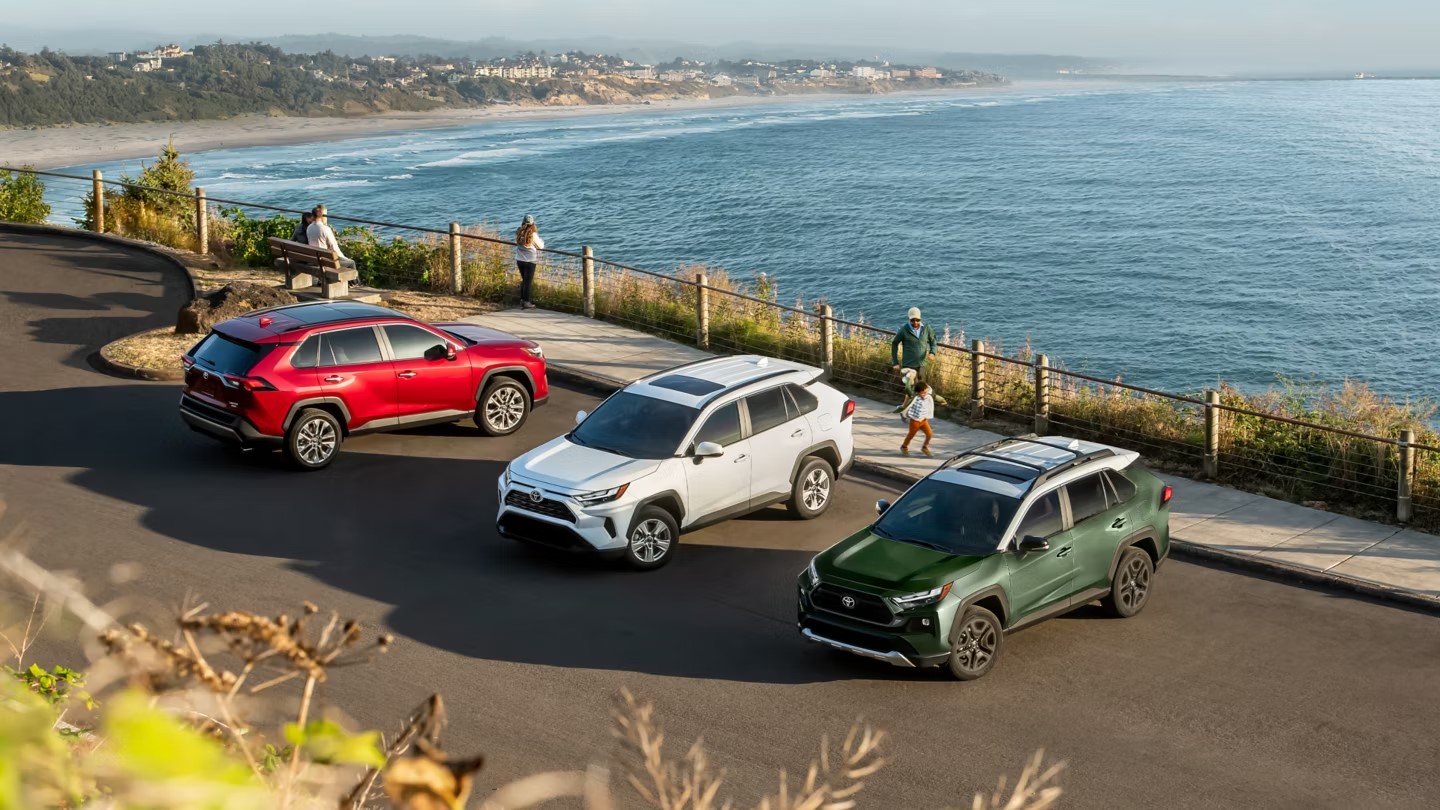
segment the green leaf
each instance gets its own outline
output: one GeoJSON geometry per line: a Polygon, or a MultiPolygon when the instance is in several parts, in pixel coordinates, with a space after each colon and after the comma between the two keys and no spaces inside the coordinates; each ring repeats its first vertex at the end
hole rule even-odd
{"type": "Polygon", "coordinates": [[[380,732],[370,731],[351,734],[332,721],[320,720],[307,724],[303,731],[295,724],[286,724],[284,731],[285,738],[294,745],[300,746],[309,759],[320,764],[358,764],[376,768],[383,767],[386,761],[379,744],[380,732]]]}
{"type": "Polygon", "coordinates": [[[231,758],[218,742],[186,726],[164,710],[150,706],[146,698],[138,692],[126,692],[112,701],[106,714],[106,731],[110,749],[114,752],[123,768],[137,778],[148,781],[194,780],[225,785],[244,785],[251,781],[252,773],[244,763],[231,758]]]}

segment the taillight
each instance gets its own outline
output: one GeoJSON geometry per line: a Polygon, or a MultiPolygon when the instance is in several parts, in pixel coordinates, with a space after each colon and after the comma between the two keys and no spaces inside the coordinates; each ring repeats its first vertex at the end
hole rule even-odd
{"type": "Polygon", "coordinates": [[[1167,504],[1172,500],[1173,490],[1170,485],[1163,486],[1160,501],[1161,507],[1167,504]]]}
{"type": "Polygon", "coordinates": [[[842,421],[851,417],[856,412],[856,402],[852,399],[847,399],[843,406],[841,420],[842,421]]]}
{"type": "Polygon", "coordinates": [[[269,382],[262,378],[257,377],[253,378],[230,375],[225,375],[222,379],[226,385],[230,387],[239,388],[248,392],[267,391],[277,390],[269,382]]]}
{"type": "Polygon", "coordinates": [[[188,355],[182,355],[180,358],[183,370],[187,372],[195,365],[195,360],[188,355]]]}

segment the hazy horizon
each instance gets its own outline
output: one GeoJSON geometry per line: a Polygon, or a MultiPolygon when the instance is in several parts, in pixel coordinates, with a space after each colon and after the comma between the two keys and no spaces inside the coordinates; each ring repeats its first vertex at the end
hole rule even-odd
{"type": "Polygon", "coordinates": [[[98,0],[72,0],[67,17],[84,25],[57,26],[50,7],[26,5],[7,13],[11,32],[29,27],[58,41],[42,43],[63,49],[66,32],[154,33],[173,38],[208,36],[243,39],[315,34],[422,36],[461,40],[501,37],[522,42],[612,38],[631,42],[670,41],[713,47],[736,43],[789,44],[867,52],[907,51],[1060,54],[1111,59],[1155,71],[1203,72],[1404,70],[1440,68],[1432,37],[1440,27],[1440,3],[1411,0],[1376,0],[1363,4],[1331,0],[1212,0],[1202,5],[1174,0],[1034,0],[1022,6],[1000,0],[915,0],[898,8],[868,0],[789,0],[783,4],[746,0],[704,4],[656,0],[613,0],[604,4],[568,0],[492,0],[480,5],[452,0],[414,0],[401,4],[370,0],[316,6],[301,15],[291,1],[250,0],[242,14],[158,0],[130,0],[122,5],[98,0]]]}

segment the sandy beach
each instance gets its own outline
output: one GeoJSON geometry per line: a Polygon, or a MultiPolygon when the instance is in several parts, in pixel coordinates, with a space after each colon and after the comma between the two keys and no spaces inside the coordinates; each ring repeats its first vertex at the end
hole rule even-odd
{"type": "MultiPolygon", "coordinates": [[[[526,106],[499,104],[480,108],[448,109],[423,112],[399,112],[349,118],[291,117],[251,115],[226,119],[128,124],[79,125],[24,129],[0,130],[0,165],[55,169],[154,156],[169,138],[183,154],[215,149],[317,142],[369,136],[391,132],[453,127],[488,121],[552,119],[570,117],[798,102],[808,100],[876,98],[857,94],[791,94],[773,96],[733,96],[710,99],[686,99],[655,101],[648,104],[623,104],[572,106],[526,106]]],[[[969,92],[1000,92],[1043,89],[1038,83],[1000,87],[956,88],[889,95],[944,95],[969,92]]]]}

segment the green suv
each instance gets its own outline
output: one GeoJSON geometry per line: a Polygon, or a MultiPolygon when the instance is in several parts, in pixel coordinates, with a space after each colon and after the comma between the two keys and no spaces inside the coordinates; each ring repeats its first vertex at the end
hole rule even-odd
{"type": "Polygon", "coordinates": [[[1033,435],[1002,440],[955,456],[909,489],[892,505],[880,500],[875,523],[817,555],[799,577],[799,627],[806,639],[903,667],[946,666],[957,679],[972,680],[983,676],[996,664],[1004,633],[1101,599],[1115,616],[1130,617],[1142,610],[1151,592],[1154,570],[1168,556],[1171,488],[1139,464],[1136,452],[1085,441],[1033,435]]]}

